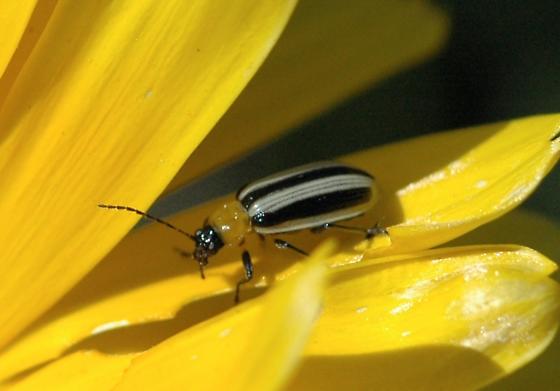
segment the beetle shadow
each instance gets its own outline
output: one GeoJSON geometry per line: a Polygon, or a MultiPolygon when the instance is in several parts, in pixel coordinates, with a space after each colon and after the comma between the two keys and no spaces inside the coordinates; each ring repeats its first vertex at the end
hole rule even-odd
{"type": "MultiPolygon", "coordinates": [[[[54,362],[74,353],[82,351],[97,351],[104,354],[113,355],[123,355],[143,352],[166,340],[176,334],[216,316],[234,307],[233,293],[226,293],[190,302],[182,307],[173,318],[162,320],[156,320],[143,323],[113,328],[84,338],[68,348],[57,357],[41,363],[20,372],[5,380],[7,385],[21,380],[54,362]]],[[[264,293],[265,289],[246,289],[243,293],[242,302],[247,301],[257,297],[264,293]]]]}
{"type": "MultiPolygon", "coordinates": [[[[126,354],[143,352],[149,349],[176,334],[234,308],[233,294],[230,292],[187,303],[177,312],[173,318],[162,320],[158,320],[112,329],[87,337],[73,345],[64,351],[63,356],[85,350],[95,350],[105,354],[126,354]]],[[[253,299],[264,293],[265,289],[248,289],[243,292],[242,302],[253,299]]]]}

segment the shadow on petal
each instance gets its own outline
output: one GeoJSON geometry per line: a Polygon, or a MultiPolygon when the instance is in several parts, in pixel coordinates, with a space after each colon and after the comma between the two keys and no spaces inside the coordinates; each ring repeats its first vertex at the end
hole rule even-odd
{"type": "MultiPolygon", "coordinates": [[[[178,312],[174,318],[149,322],[111,329],[88,337],[78,342],[64,352],[64,356],[81,350],[95,350],[107,354],[126,354],[143,352],[176,334],[226,311],[232,308],[233,295],[230,293],[207,298],[187,304],[178,312]]],[[[265,290],[253,289],[243,291],[243,302],[261,295],[265,290]]]]}
{"type": "MultiPolygon", "coordinates": [[[[189,303],[182,307],[173,318],[143,322],[136,324],[126,325],[126,323],[114,322],[100,326],[93,334],[78,341],[69,347],[56,358],[44,361],[4,379],[0,384],[6,384],[22,380],[54,362],[78,352],[96,351],[103,354],[112,355],[125,355],[145,352],[174,335],[183,331],[195,325],[203,322],[232,308],[234,296],[230,293],[208,297],[189,303]]],[[[243,291],[242,301],[247,301],[257,297],[264,293],[264,289],[248,289],[243,291]]]]}
{"type": "Polygon", "coordinates": [[[485,355],[470,349],[449,345],[425,346],[370,354],[356,355],[314,356],[306,357],[299,371],[289,386],[289,390],[308,390],[312,389],[329,390],[349,389],[354,390],[374,389],[385,390],[471,390],[482,386],[489,381],[503,375],[503,370],[485,355]]]}

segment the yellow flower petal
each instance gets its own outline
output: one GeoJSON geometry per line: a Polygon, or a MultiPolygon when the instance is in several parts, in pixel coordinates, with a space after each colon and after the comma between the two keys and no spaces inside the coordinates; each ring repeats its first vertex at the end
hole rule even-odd
{"type": "MultiPolygon", "coordinates": [[[[135,324],[151,320],[173,318],[185,303],[231,291],[242,274],[239,249],[226,249],[211,260],[206,280],[201,280],[195,264],[181,258],[172,248],[189,248],[192,244],[164,227],[151,225],[134,232],[125,238],[113,252],[59,303],[36,323],[31,331],[8,348],[0,358],[0,379],[56,356],[90,334],[99,327],[109,327],[124,321],[135,324]]],[[[347,160],[354,164],[380,164],[373,171],[384,188],[397,190],[413,178],[421,178],[437,167],[445,166],[463,150],[476,145],[489,134],[487,128],[438,135],[371,150],[347,160]],[[418,156],[418,163],[395,159],[397,155],[418,156]],[[434,164],[430,159],[422,159],[422,154],[433,155],[434,164]],[[438,155],[431,148],[442,151],[438,155]]],[[[292,262],[300,259],[299,255],[276,249],[268,240],[264,243],[254,237],[248,238],[247,245],[255,262],[254,285],[264,286],[276,279],[282,279],[287,275],[284,271],[292,262]]],[[[353,250],[354,245],[362,239],[355,235],[334,232],[323,235],[298,234],[290,237],[290,241],[305,249],[312,249],[315,243],[328,235],[337,235],[345,246],[344,251],[329,261],[335,264],[359,261],[363,255],[353,250]]],[[[219,199],[175,216],[171,222],[192,233],[210,213],[226,199],[219,199]]],[[[231,292],[205,306],[216,314],[230,306],[231,292]]],[[[556,232],[542,229],[538,235],[554,244],[556,232]]],[[[511,224],[523,232],[524,224],[511,224]]],[[[127,218],[125,214],[116,214],[115,219],[127,218]]],[[[354,223],[365,225],[376,219],[354,223]]],[[[525,235],[531,235],[531,225],[525,235]]],[[[523,245],[537,243],[522,241],[523,245]]]]}
{"type": "MultiPolygon", "coordinates": [[[[323,294],[327,268],[322,261],[333,251],[333,243],[326,243],[313,254],[305,264],[297,266],[299,271],[296,277],[279,286],[260,298],[233,308],[219,316],[188,330],[182,332],[135,358],[131,355],[101,354],[89,351],[72,353],[30,374],[19,381],[13,379],[16,389],[32,389],[38,385],[55,389],[84,389],[78,386],[89,381],[98,389],[180,389],[186,386],[199,390],[208,389],[250,390],[275,389],[284,383],[298,361],[312,326],[318,315],[323,294]]],[[[133,339],[139,337],[132,332],[127,338],[133,339]]]]}
{"type": "MultiPolygon", "coordinates": [[[[491,243],[516,243],[535,248],[551,259],[560,260],[560,248],[557,243],[560,233],[560,227],[557,222],[547,219],[538,213],[522,208],[518,208],[502,217],[467,234],[453,241],[448,245],[457,245],[491,243]]],[[[560,389],[560,379],[557,375],[556,370],[560,357],[560,335],[557,334],[554,340],[544,353],[538,356],[535,360],[509,376],[490,386],[487,390],[505,390],[509,391],[533,389],[538,390],[553,389],[560,389]]],[[[553,276],[557,281],[559,277],[556,272],[553,276]]]]}
{"type": "Polygon", "coordinates": [[[39,369],[31,375],[7,384],[10,391],[34,391],[42,389],[46,390],[69,391],[89,391],[111,390],[128,367],[134,355],[108,355],[93,351],[74,353],[43,368],[39,369]]]}
{"type": "MultiPolygon", "coordinates": [[[[3,86],[5,85],[2,79],[5,75],[6,68],[10,62],[15,51],[19,44],[32,13],[35,7],[37,0],[5,0],[0,3],[0,37],[3,37],[0,41],[0,91],[4,90],[3,86]]],[[[2,101],[1,96],[0,101],[2,101]]]]}
{"type": "MultiPolygon", "coordinates": [[[[389,228],[391,245],[380,249],[373,247],[370,253],[405,252],[428,248],[444,243],[463,234],[504,214],[520,204],[536,187],[558,160],[560,153],[560,140],[550,140],[559,132],[560,115],[542,115],[423,137],[356,154],[343,159],[366,169],[376,176],[384,196],[376,209],[374,220],[389,228]]],[[[367,249],[370,245],[365,242],[363,248],[367,249]]]]}
{"type": "MultiPolygon", "coordinates": [[[[117,257],[97,268],[66,297],[33,325],[31,330],[0,354],[0,382],[39,364],[83,348],[92,348],[91,341],[100,340],[111,348],[111,353],[133,352],[140,351],[164,339],[203,320],[225,311],[233,306],[233,294],[230,286],[240,279],[242,274],[238,264],[228,264],[221,267],[232,270],[229,276],[209,269],[206,280],[201,280],[195,267],[191,268],[194,273],[185,278],[178,274],[187,267],[180,258],[175,257],[174,263],[147,262],[137,259],[137,264],[125,265],[119,262],[121,253],[117,257]],[[130,334],[130,342],[122,342],[126,337],[118,333],[105,339],[102,334],[108,331],[118,331],[122,327],[141,323],[146,324],[175,318],[162,326],[130,334]],[[218,293],[216,289],[225,290],[227,294],[185,307],[194,298],[218,293]],[[133,275],[120,273],[126,269],[136,269],[133,275]],[[158,282],[150,283],[145,279],[153,277],[158,282]],[[167,279],[169,273],[177,273],[176,277],[167,279]],[[122,287],[118,284],[124,279],[128,280],[122,287]],[[142,281],[146,286],[133,287],[142,281]],[[120,351],[118,346],[125,346],[120,351]],[[143,266],[149,267],[143,271],[143,266]],[[202,291],[195,292],[202,287],[202,291]]],[[[319,260],[324,258],[331,247],[325,247],[315,255],[319,260]]],[[[292,274],[299,270],[302,264],[297,264],[287,273],[292,274]]],[[[250,291],[242,290],[241,299],[251,297],[250,291]]],[[[135,244],[125,250],[134,251],[135,244]]],[[[162,248],[153,248],[158,253],[162,248]]],[[[307,259],[303,266],[308,264],[307,259]]]]}
{"type": "Polygon", "coordinates": [[[447,35],[448,23],[446,15],[439,9],[426,1],[378,0],[353,1],[341,7],[339,1],[330,0],[319,3],[303,2],[298,5],[283,35],[257,74],[216,127],[197,149],[183,167],[168,189],[174,189],[214,168],[251,150],[267,141],[315,116],[328,108],[376,82],[416,64],[432,54],[441,46],[447,35]]]}
{"type": "Polygon", "coordinates": [[[138,219],[129,215],[117,218],[95,206],[101,202],[120,202],[145,208],[164,188],[189,154],[211,128],[253,74],[279,34],[294,5],[294,0],[238,1],[175,1],[135,0],[120,2],[57,2],[41,35],[7,94],[0,112],[0,123],[3,133],[0,156],[1,215],[10,217],[0,230],[2,249],[0,281],[0,345],[4,344],[64,293],[102,257],[138,219]]]}
{"type": "Polygon", "coordinates": [[[323,313],[310,339],[303,366],[290,389],[375,389],[474,389],[516,369],[539,354],[551,340],[558,325],[560,309],[560,286],[546,276],[556,269],[556,265],[533,250],[516,246],[473,247],[431,250],[420,254],[404,256],[383,264],[364,264],[338,269],[332,285],[327,291],[323,313]]]}
{"type": "Polygon", "coordinates": [[[275,390],[285,383],[298,361],[312,326],[319,313],[327,269],[322,261],[332,252],[332,243],[319,248],[300,270],[296,277],[285,282],[259,299],[236,308],[167,340],[134,360],[131,366],[115,390],[137,390],[147,386],[151,389],[165,390],[178,389],[188,386],[198,390],[275,390]]]}

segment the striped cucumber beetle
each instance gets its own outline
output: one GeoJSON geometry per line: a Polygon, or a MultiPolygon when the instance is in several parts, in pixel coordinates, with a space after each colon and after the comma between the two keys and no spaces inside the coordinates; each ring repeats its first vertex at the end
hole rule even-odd
{"type": "MultiPolygon", "coordinates": [[[[201,278],[205,278],[204,269],[208,263],[208,259],[225,246],[243,245],[245,236],[254,232],[261,237],[309,229],[318,232],[331,228],[343,229],[364,234],[367,239],[379,234],[389,234],[386,230],[376,225],[370,228],[363,228],[341,225],[336,223],[360,216],[372,208],[379,196],[379,191],[373,177],[365,171],[333,161],[322,161],[298,167],[269,176],[243,186],[236,194],[236,199],[224,205],[209,216],[199,230],[191,234],[159,218],[129,206],[104,204],[98,204],[102,208],[129,211],[166,226],[186,236],[195,243],[194,251],[190,253],[181,251],[181,255],[194,259],[199,265],[201,278]]],[[[249,252],[245,250],[241,255],[245,276],[236,284],[235,302],[239,301],[240,287],[251,280],[253,276],[253,266],[249,252]]],[[[274,239],[277,248],[293,250],[303,255],[308,255],[305,251],[281,239],[274,239]]]]}

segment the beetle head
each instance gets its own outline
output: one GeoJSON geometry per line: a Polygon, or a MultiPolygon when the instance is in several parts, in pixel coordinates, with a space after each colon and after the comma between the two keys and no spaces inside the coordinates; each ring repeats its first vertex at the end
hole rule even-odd
{"type": "Polygon", "coordinates": [[[208,264],[208,258],[218,252],[224,245],[224,243],[214,228],[209,225],[205,225],[204,227],[196,231],[194,237],[195,245],[195,249],[193,253],[193,258],[198,262],[200,269],[202,278],[204,278],[203,268],[208,264]]]}

